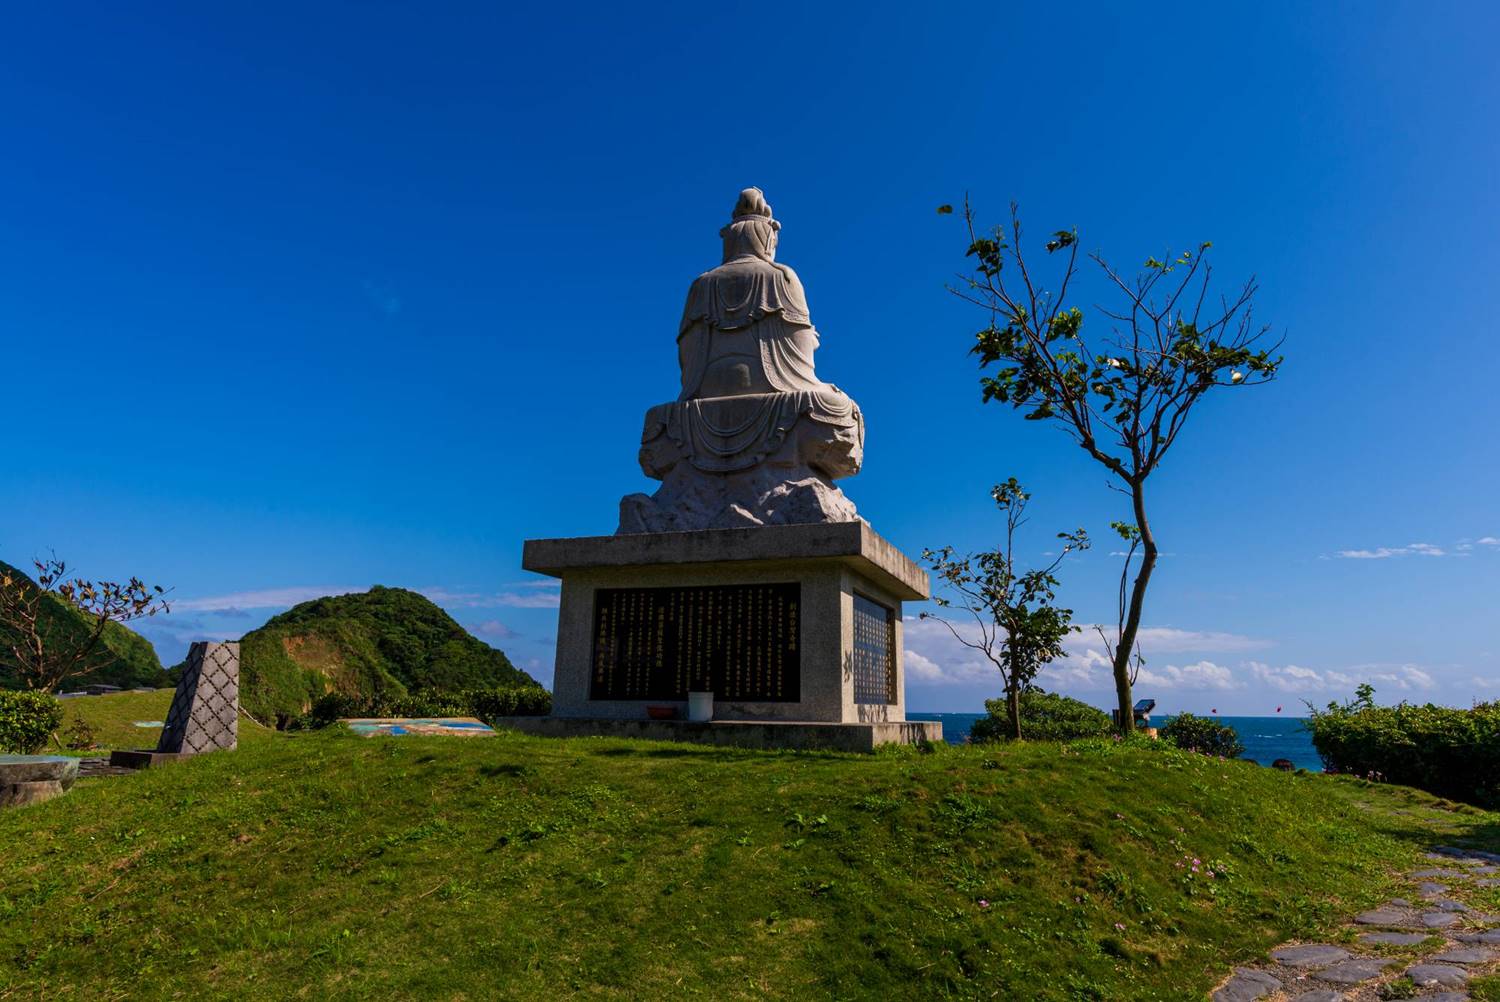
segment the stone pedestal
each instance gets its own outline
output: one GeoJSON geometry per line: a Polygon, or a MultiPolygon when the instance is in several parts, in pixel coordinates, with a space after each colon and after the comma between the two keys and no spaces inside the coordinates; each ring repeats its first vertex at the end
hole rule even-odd
{"type": "Polygon", "coordinates": [[[239,642],[195,642],[191,646],[182,677],[178,683],[162,734],[155,750],[114,751],[111,756],[111,765],[141,768],[209,751],[234,749],[237,745],[237,729],[239,710],[239,642]]]}
{"type": "MultiPolygon", "coordinates": [[[[862,521],[527,541],[523,559],[524,568],[562,579],[552,717],[641,720],[673,713],[685,721],[688,691],[713,691],[715,721],[793,722],[866,726],[905,722],[901,603],[929,597],[928,574],[862,521]]],[[[887,730],[905,740],[941,739],[940,724],[887,730]]]]}

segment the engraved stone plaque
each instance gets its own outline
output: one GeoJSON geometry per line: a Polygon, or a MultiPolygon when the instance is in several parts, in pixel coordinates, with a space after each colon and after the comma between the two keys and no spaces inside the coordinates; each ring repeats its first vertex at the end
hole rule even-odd
{"type": "Polygon", "coordinates": [[[683,587],[600,589],[595,594],[590,700],[646,699],[685,700],[689,691],[712,691],[717,700],[760,702],[800,702],[800,585],[794,583],[683,587]]]}
{"type": "Polygon", "coordinates": [[[853,697],[856,704],[892,704],[897,702],[895,662],[895,614],[893,610],[856,593],[853,597],[853,697]]]}

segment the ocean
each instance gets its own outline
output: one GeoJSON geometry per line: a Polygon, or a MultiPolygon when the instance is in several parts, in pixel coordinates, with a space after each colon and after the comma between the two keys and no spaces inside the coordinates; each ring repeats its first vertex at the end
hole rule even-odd
{"type": "MultiPolygon", "coordinates": [[[[1243,757],[1267,765],[1279,758],[1290,759],[1297,767],[1322,772],[1322,764],[1312,744],[1310,735],[1303,727],[1302,718],[1280,716],[1260,717],[1216,716],[1217,720],[1234,727],[1245,749],[1243,757]]],[[[907,719],[937,721],[943,724],[945,741],[954,744],[965,744],[971,725],[986,714],[972,713],[920,713],[908,712],[907,719]]],[[[1164,726],[1170,717],[1153,718],[1153,726],[1164,726]]]]}

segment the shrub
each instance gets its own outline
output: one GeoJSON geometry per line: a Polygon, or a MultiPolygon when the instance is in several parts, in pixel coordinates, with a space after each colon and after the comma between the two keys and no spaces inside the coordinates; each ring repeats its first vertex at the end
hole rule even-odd
{"type": "Polygon", "coordinates": [[[552,711],[551,693],[539,686],[520,686],[516,687],[474,690],[469,693],[471,714],[487,721],[506,716],[544,716],[552,711]]]}
{"type": "Polygon", "coordinates": [[[37,691],[0,691],[0,753],[35,754],[44,748],[49,737],[63,722],[63,710],[61,703],[49,694],[37,691]]]}
{"type": "Polygon", "coordinates": [[[1329,772],[1346,773],[1420,788],[1435,794],[1486,806],[1500,806],[1500,703],[1481,704],[1468,709],[1402,703],[1393,707],[1376,707],[1373,702],[1373,689],[1362,685],[1355,700],[1346,704],[1330,703],[1325,711],[1314,710],[1308,723],[1314,745],[1329,772]]]}
{"type": "Polygon", "coordinates": [[[296,728],[317,728],[326,726],[341,718],[374,717],[444,717],[473,716],[489,722],[504,716],[545,715],[551,712],[551,694],[539,686],[515,686],[464,690],[460,692],[428,690],[402,695],[356,696],[330,692],[316,700],[307,714],[293,723],[296,728]]]}
{"type": "Polygon", "coordinates": [[[1174,716],[1160,731],[1160,737],[1182,749],[1225,758],[1238,758],[1245,750],[1233,727],[1218,721],[1183,712],[1174,716]]]}
{"type": "MultiPolygon", "coordinates": [[[[1113,732],[1110,717],[1101,710],[1075,699],[1034,688],[1021,692],[1020,705],[1023,738],[1031,740],[1067,741],[1085,738],[1107,736],[1113,732]]],[[[1006,699],[1000,698],[985,701],[988,716],[975,722],[970,732],[970,741],[976,743],[1009,740],[1011,736],[1006,699]]]]}

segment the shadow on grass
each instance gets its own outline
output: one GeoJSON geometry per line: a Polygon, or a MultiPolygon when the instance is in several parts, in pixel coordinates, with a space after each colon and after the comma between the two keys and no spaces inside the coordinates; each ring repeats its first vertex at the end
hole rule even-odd
{"type": "Polygon", "coordinates": [[[1371,812],[1372,818],[1388,836],[1411,843],[1425,851],[1440,846],[1500,852],[1500,814],[1464,802],[1448,799],[1413,788],[1383,785],[1362,780],[1339,778],[1345,793],[1368,794],[1370,799],[1358,798],[1354,803],[1371,812]],[[1435,831],[1431,811],[1445,816],[1439,824],[1443,830],[1435,831]]]}
{"type": "Polygon", "coordinates": [[[1491,817],[1466,826],[1463,830],[1454,835],[1451,844],[1458,848],[1480,849],[1492,852],[1500,852],[1500,821],[1491,817]]]}

